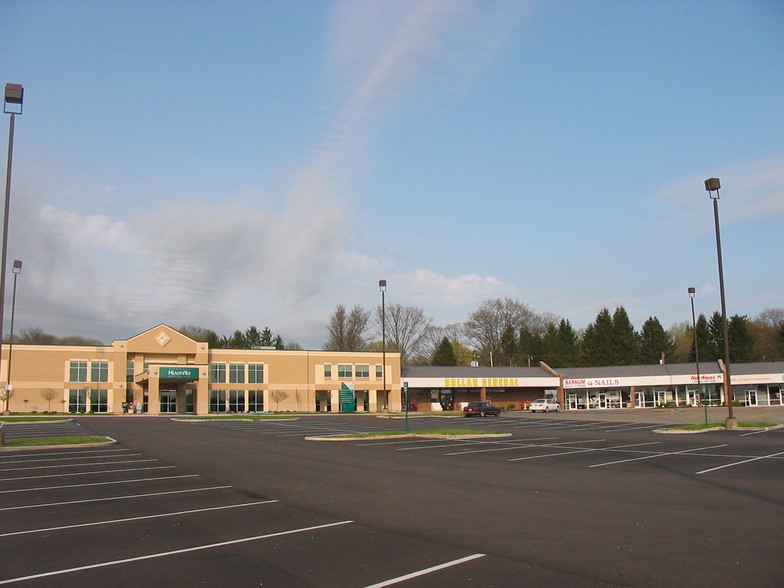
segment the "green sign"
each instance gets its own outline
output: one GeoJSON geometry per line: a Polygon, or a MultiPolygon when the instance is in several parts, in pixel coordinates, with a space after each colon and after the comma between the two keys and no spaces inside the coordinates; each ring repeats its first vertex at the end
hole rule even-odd
{"type": "Polygon", "coordinates": [[[194,380],[199,378],[199,369],[196,367],[160,367],[159,377],[162,379],[183,379],[194,380]]]}
{"type": "Polygon", "coordinates": [[[353,383],[351,386],[345,383],[343,383],[339,392],[339,400],[342,412],[356,412],[356,397],[353,388],[353,383]]]}

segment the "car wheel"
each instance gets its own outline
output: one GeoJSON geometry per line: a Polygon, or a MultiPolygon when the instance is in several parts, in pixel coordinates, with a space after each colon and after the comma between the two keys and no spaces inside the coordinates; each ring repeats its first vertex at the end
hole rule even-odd
{"type": "Polygon", "coordinates": [[[549,406],[545,408],[544,411],[547,413],[549,413],[549,406]]]}
{"type": "Polygon", "coordinates": [[[483,417],[487,416],[484,414],[486,413],[482,411],[481,413],[480,411],[480,416],[483,417]]]}

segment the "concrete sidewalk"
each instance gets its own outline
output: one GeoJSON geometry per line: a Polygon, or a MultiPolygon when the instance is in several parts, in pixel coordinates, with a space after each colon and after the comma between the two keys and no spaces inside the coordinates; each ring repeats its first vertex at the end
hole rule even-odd
{"type": "MultiPolygon", "coordinates": [[[[659,424],[700,424],[705,422],[705,408],[699,408],[661,409],[648,408],[642,409],[571,410],[548,413],[532,413],[525,411],[512,411],[503,413],[503,418],[570,419],[587,421],[632,422],[659,424]]],[[[764,422],[784,424],[784,406],[772,407],[733,407],[733,415],[740,422],[764,422]]],[[[707,407],[708,422],[724,422],[728,416],[728,407],[707,407]]]]}

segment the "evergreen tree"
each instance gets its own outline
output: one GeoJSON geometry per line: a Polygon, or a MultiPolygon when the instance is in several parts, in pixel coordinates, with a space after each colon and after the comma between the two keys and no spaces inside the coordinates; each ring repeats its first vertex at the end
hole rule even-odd
{"type": "Polygon", "coordinates": [[[594,366],[613,365],[612,359],[614,354],[613,344],[614,334],[613,322],[608,309],[604,308],[598,314],[594,323],[590,324],[585,330],[582,341],[581,350],[581,364],[588,366],[594,366]]]}
{"type": "Polygon", "coordinates": [[[572,367],[577,365],[578,355],[578,337],[571,324],[567,319],[561,319],[557,328],[558,352],[557,367],[572,367]]]}
{"type": "Polygon", "coordinates": [[[559,359],[558,338],[558,334],[556,325],[550,322],[541,338],[541,360],[543,361],[552,367],[563,367],[559,359]]]}
{"type": "Polygon", "coordinates": [[[458,364],[456,355],[452,344],[447,337],[444,337],[436,349],[431,359],[431,364],[435,366],[455,366],[458,364]]]}
{"type": "Polygon", "coordinates": [[[666,361],[670,360],[675,348],[674,342],[670,336],[664,329],[657,317],[649,317],[643,325],[640,335],[640,361],[644,364],[653,364],[661,362],[663,355],[666,361]]]}
{"type": "Polygon", "coordinates": [[[730,346],[730,357],[732,362],[749,362],[754,360],[754,339],[749,329],[749,320],[747,316],[733,315],[729,320],[728,331],[730,346]]]}
{"type": "Polygon", "coordinates": [[[269,327],[265,327],[262,331],[259,337],[258,341],[258,345],[267,347],[274,346],[273,335],[269,327]]]}
{"type": "Polygon", "coordinates": [[[283,340],[281,336],[277,335],[274,340],[273,345],[274,346],[276,350],[281,350],[285,349],[283,340]]]}
{"type": "Polygon", "coordinates": [[[640,359],[640,347],[639,338],[623,306],[617,307],[612,319],[613,331],[614,336],[612,345],[613,353],[613,358],[612,365],[635,365],[639,363],[640,359]]]}
{"type": "Polygon", "coordinates": [[[502,332],[500,340],[500,346],[499,357],[496,358],[496,365],[507,365],[511,367],[519,364],[517,363],[519,352],[518,343],[513,326],[509,326],[502,332]]]}
{"type": "MultiPolygon", "coordinates": [[[[697,331],[696,338],[700,361],[706,361],[718,359],[711,354],[714,352],[709,344],[709,327],[707,318],[701,313],[696,322],[696,327],[697,331]]],[[[691,362],[696,361],[694,342],[694,334],[692,334],[692,344],[687,361],[691,362]]]]}
{"type": "MultiPolygon", "coordinates": [[[[724,357],[723,319],[720,313],[715,311],[708,322],[707,329],[708,336],[707,339],[707,354],[705,359],[716,360],[724,357]]],[[[703,358],[702,349],[700,355],[701,361],[703,358]]]]}
{"type": "Polygon", "coordinates": [[[521,359],[522,365],[533,365],[538,364],[542,357],[541,338],[528,327],[521,327],[519,335],[518,349],[521,359]]]}

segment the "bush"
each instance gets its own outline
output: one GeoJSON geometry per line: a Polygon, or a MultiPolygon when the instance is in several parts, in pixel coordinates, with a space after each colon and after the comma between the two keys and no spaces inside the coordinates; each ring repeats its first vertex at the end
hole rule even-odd
{"type": "Polygon", "coordinates": [[[514,405],[513,403],[508,405],[507,410],[511,410],[510,411],[515,409],[515,403],[514,405]]]}

